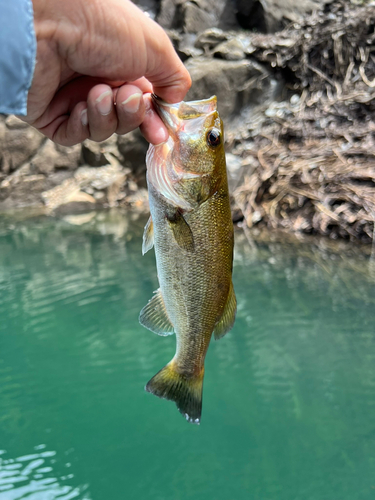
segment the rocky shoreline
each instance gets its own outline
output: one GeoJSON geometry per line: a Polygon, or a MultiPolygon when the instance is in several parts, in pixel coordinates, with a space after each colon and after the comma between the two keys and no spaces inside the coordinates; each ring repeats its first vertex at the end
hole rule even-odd
{"type": "MultiPolygon", "coordinates": [[[[375,6],[374,2],[318,1],[300,1],[297,7],[288,0],[256,1],[214,0],[138,0],[137,4],[166,29],[177,51],[192,75],[193,85],[187,99],[200,99],[216,94],[225,124],[227,157],[234,220],[246,227],[258,226],[298,233],[316,234],[370,243],[373,239],[375,212],[375,127],[374,123],[375,71],[375,6]]],[[[104,207],[129,206],[139,211],[148,211],[144,161],[147,144],[138,131],[120,137],[114,136],[99,144],[88,141],[70,148],[56,145],[13,116],[0,117],[0,212],[18,208],[34,209],[45,214],[72,213],[104,207]]]]}

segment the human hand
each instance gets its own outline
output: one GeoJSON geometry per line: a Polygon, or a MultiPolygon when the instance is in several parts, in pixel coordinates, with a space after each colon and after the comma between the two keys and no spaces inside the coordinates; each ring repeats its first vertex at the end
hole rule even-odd
{"type": "Polygon", "coordinates": [[[55,142],[67,146],[76,144],[88,138],[98,142],[104,140],[114,133],[124,134],[140,126],[145,138],[154,145],[166,140],[168,136],[167,130],[153,108],[149,93],[153,92],[166,101],[172,103],[182,101],[191,84],[190,76],[175,52],[165,31],[128,0],[33,0],[35,29],[37,40],[37,61],[32,84],[28,96],[27,116],[22,118],[55,142]]]}

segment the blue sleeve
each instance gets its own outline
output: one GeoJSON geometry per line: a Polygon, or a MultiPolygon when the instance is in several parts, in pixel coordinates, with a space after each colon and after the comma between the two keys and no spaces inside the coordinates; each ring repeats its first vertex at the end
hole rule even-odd
{"type": "Polygon", "coordinates": [[[32,0],[0,0],[0,113],[26,115],[27,113],[27,101],[28,91],[31,85],[34,71],[36,56],[36,39],[34,29],[32,0]]]}

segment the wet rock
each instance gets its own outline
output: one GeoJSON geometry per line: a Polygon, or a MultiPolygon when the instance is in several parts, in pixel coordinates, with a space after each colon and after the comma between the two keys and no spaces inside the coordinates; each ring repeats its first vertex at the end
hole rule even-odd
{"type": "Polygon", "coordinates": [[[30,126],[18,128],[8,128],[5,124],[5,128],[2,133],[3,137],[1,145],[2,147],[2,171],[5,173],[13,172],[15,170],[35,154],[42,142],[45,139],[43,135],[30,126]]]}
{"type": "Polygon", "coordinates": [[[202,99],[207,98],[215,94],[218,98],[218,106],[222,119],[233,117],[239,113],[241,108],[257,105],[270,97],[269,94],[272,87],[272,80],[267,70],[257,63],[245,60],[238,61],[212,60],[204,57],[192,60],[189,60],[186,65],[191,75],[193,82],[192,87],[188,94],[187,100],[202,99]]]}

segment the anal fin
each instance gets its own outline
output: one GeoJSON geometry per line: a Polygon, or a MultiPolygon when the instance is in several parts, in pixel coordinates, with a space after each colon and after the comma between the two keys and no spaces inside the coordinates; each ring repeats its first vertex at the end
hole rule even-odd
{"type": "Polygon", "coordinates": [[[142,255],[144,255],[153,247],[154,243],[154,237],[153,224],[152,217],[150,216],[146,225],[144,229],[143,238],[142,251],[142,255]]]}
{"type": "Polygon", "coordinates": [[[160,288],[154,293],[154,295],[146,305],[140,312],[139,321],[143,326],[150,330],[159,335],[164,336],[170,335],[174,333],[174,328],[168,316],[160,288]]]}
{"type": "Polygon", "coordinates": [[[221,317],[215,326],[214,331],[214,335],[216,340],[222,338],[233,326],[235,319],[237,307],[237,303],[232,281],[231,283],[227,300],[221,317]]]}

